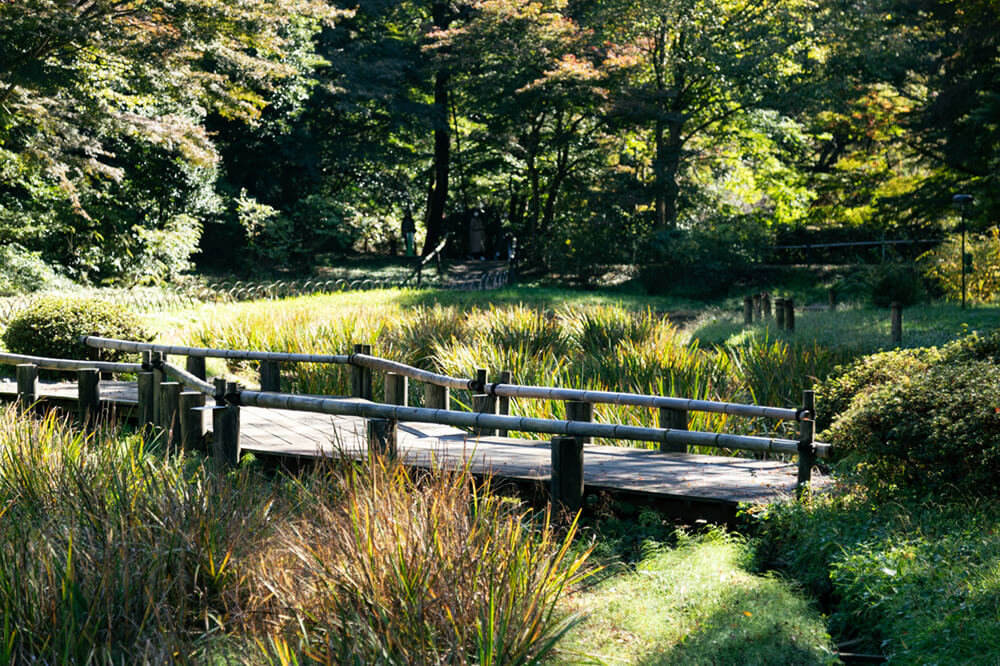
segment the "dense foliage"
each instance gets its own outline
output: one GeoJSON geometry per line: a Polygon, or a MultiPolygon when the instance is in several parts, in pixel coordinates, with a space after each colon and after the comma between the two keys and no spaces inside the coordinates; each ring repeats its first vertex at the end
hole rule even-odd
{"type": "Polygon", "coordinates": [[[9,352],[45,357],[77,359],[98,358],[99,352],[104,360],[114,360],[123,356],[121,352],[107,350],[101,351],[80,343],[80,336],[91,335],[121,339],[145,341],[150,337],[135,315],[123,306],[96,299],[62,298],[49,296],[35,299],[9,321],[2,335],[3,344],[9,352]]]}
{"type": "MultiPolygon", "coordinates": [[[[978,199],[967,215],[972,232],[996,224],[997,133],[994,126],[999,14],[995,2],[893,1],[848,4],[827,0],[713,0],[517,1],[362,0],[347,13],[319,0],[224,2],[164,1],[68,3],[32,0],[0,5],[0,242],[15,243],[76,279],[144,282],[176,278],[199,250],[204,263],[257,270],[312,263],[323,253],[399,250],[403,217],[412,215],[425,250],[451,230],[452,253],[504,254],[507,236],[517,236],[532,263],[589,281],[601,273],[598,265],[645,262],[670,281],[698,266],[737,272],[763,259],[777,232],[840,230],[850,239],[899,235],[926,238],[950,231],[958,217],[947,208],[953,193],[965,189],[978,199]],[[487,246],[472,248],[467,227],[473,209],[486,218],[487,246]]],[[[987,268],[977,255],[973,269],[987,281],[987,268]]]]}

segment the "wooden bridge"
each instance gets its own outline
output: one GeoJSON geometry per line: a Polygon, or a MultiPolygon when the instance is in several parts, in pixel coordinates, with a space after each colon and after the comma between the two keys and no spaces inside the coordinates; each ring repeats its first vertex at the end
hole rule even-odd
{"type": "Polygon", "coordinates": [[[215,457],[232,464],[248,453],[266,461],[295,466],[328,457],[385,454],[419,467],[468,467],[471,472],[550,491],[552,499],[576,509],[587,494],[605,492],[660,506],[691,517],[730,521],[739,502],[769,502],[828,482],[813,471],[815,459],[829,454],[829,446],[814,440],[812,393],[806,391],[802,408],[792,409],[633,394],[513,385],[507,381],[489,383],[483,370],[473,379],[449,377],[371,356],[363,345],[348,355],[311,355],[180,347],[87,337],[88,345],[143,353],[143,364],[72,361],[0,354],[0,363],[17,364],[18,381],[0,383],[0,395],[30,403],[40,399],[78,410],[85,425],[108,411],[162,428],[171,446],[206,449],[215,457]],[[279,392],[279,363],[299,362],[343,363],[350,366],[352,397],[305,396],[279,392]],[[694,410],[799,422],[798,440],[687,431],[687,413],[694,410]],[[206,356],[259,362],[262,390],[253,392],[218,377],[211,384],[203,379],[206,356]],[[661,427],[655,428],[591,422],[593,403],[635,404],[659,409],[661,427]],[[568,420],[530,418],[507,415],[509,398],[566,400],[568,420]],[[689,445],[797,455],[799,464],[772,460],[687,453],[689,445]],[[475,412],[450,410],[449,389],[471,389],[475,412]],[[77,382],[38,383],[38,368],[76,371],[77,382]],[[596,438],[659,443],[659,450],[590,444],[596,438]],[[424,407],[406,405],[408,379],[424,382],[424,407]],[[373,402],[371,371],[385,371],[385,402],[373,402]],[[136,373],[137,382],[100,381],[101,372],[136,373]],[[547,440],[511,438],[509,432],[555,434],[547,440]],[[186,369],[168,362],[170,355],[187,355],[186,369]]]}

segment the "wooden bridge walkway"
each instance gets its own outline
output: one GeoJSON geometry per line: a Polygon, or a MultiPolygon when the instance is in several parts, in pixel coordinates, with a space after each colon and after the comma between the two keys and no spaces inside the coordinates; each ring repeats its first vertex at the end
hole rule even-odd
{"type": "MultiPolygon", "coordinates": [[[[584,459],[584,482],[587,493],[605,491],[668,507],[673,504],[687,507],[685,513],[729,520],[740,502],[766,502],[795,495],[796,463],[735,457],[674,453],[620,446],[586,445],[584,459]]],[[[398,427],[398,455],[407,463],[415,466],[457,468],[468,463],[471,472],[528,484],[548,484],[551,472],[550,442],[494,436],[478,438],[458,428],[438,424],[402,422],[398,427]]],[[[366,419],[352,416],[333,416],[308,412],[244,407],[240,413],[241,451],[259,458],[282,459],[300,463],[326,457],[365,455],[367,445],[366,419]]],[[[106,409],[130,410],[138,403],[135,383],[102,381],[101,387],[102,402],[106,409]]],[[[54,403],[76,404],[77,388],[74,382],[40,384],[40,395],[54,403]]],[[[3,380],[0,384],[0,398],[16,398],[16,383],[3,380]]],[[[825,476],[813,474],[812,487],[822,487],[829,481],[825,476]]]]}

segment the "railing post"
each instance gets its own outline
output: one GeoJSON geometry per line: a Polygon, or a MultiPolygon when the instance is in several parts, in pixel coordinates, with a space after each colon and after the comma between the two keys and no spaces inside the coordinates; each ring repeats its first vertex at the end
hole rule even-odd
{"type": "Polygon", "coordinates": [[[259,363],[260,383],[261,392],[280,392],[281,388],[281,368],[279,362],[266,360],[259,363]]]}
{"type": "Polygon", "coordinates": [[[166,360],[165,355],[161,352],[153,351],[150,356],[150,363],[152,368],[153,380],[153,422],[156,426],[162,424],[161,408],[162,404],[160,390],[160,386],[166,377],[161,364],[166,360]]]}
{"type": "Polygon", "coordinates": [[[584,451],[583,443],[575,437],[556,436],[551,439],[551,482],[550,497],[553,505],[574,512],[582,507],[584,492],[584,465],[583,461],[584,451]]]}
{"type": "Polygon", "coordinates": [[[34,404],[38,398],[38,368],[35,364],[16,364],[16,375],[18,402],[22,410],[26,410],[34,404]]]}
{"type": "Polygon", "coordinates": [[[424,384],[424,407],[432,409],[450,410],[450,392],[449,388],[433,384],[424,384]]]}
{"type": "Polygon", "coordinates": [[[785,329],[789,331],[795,331],[794,299],[788,297],[784,302],[785,317],[784,322],[785,329]]]}
{"type": "Polygon", "coordinates": [[[384,380],[385,403],[395,405],[408,406],[408,378],[399,374],[391,373],[386,373],[384,380]]]}
{"type": "Polygon", "coordinates": [[[753,323],[753,297],[750,295],[745,295],[743,301],[743,322],[746,327],[753,323]]]}
{"type": "Polygon", "coordinates": [[[367,421],[367,431],[369,454],[395,460],[397,454],[397,422],[392,419],[373,418],[367,421]]]}
{"type": "Polygon", "coordinates": [[[239,463],[240,451],[240,430],[239,407],[235,400],[240,388],[235,382],[228,382],[223,378],[215,378],[216,399],[219,409],[213,410],[213,437],[212,454],[214,459],[223,466],[234,466],[239,463]]]}
{"type": "MultiPolygon", "coordinates": [[[[490,395],[483,393],[472,395],[472,411],[487,414],[497,414],[497,401],[495,396],[490,395]]],[[[487,369],[480,368],[476,370],[476,377],[475,384],[482,390],[487,381],[488,373],[487,369]]],[[[477,436],[496,436],[497,432],[494,428],[473,428],[473,434],[477,436]]]]}
{"type": "MultiPolygon", "coordinates": [[[[352,363],[350,369],[351,397],[372,400],[372,374],[370,368],[359,366],[352,363]]],[[[353,348],[355,354],[362,354],[369,355],[371,352],[371,345],[355,344],[353,348]]]]}
{"type": "MultiPolygon", "coordinates": [[[[688,412],[684,409],[676,409],[661,407],[659,410],[659,423],[661,428],[676,430],[688,430],[688,412]]],[[[685,444],[661,442],[660,447],[660,452],[666,452],[687,453],[689,448],[685,444]]]]}
{"type": "Polygon", "coordinates": [[[86,431],[95,431],[100,413],[100,371],[92,368],[77,370],[78,394],[78,416],[81,425],[86,431]]]}
{"type": "Polygon", "coordinates": [[[169,381],[161,383],[159,387],[160,403],[160,420],[158,424],[163,433],[165,449],[169,452],[175,451],[180,440],[179,402],[183,386],[178,382],[169,381]]]}
{"type": "Polygon", "coordinates": [[[182,391],[179,396],[179,404],[180,440],[181,447],[184,451],[199,450],[204,450],[204,438],[205,432],[203,414],[201,410],[205,404],[205,395],[197,391],[182,391]]]}
{"type": "Polygon", "coordinates": [[[187,356],[185,364],[185,369],[190,373],[202,380],[206,380],[206,361],[205,357],[195,356],[187,356]]]}
{"type": "Polygon", "coordinates": [[[801,498],[808,492],[811,479],[811,471],[816,459],[815,452],[815,395],[813,390],[804,390],[803,394],[802,417],[799,423],[798,468],[796,492],[797,497],[801,498]]]}
{"type": "Polygon", "coordinates": [[[151,364],[151,355],[150,351],[143,351],[142,356],[142,363],[144,370],[137,373],[138,405],[137,421],[140,429],[147,429],[155,424],[154,375],[151,364]]]}
{"type": "MultiPolygon", "coordinates": [[[[565,406],[567,420],[572,421],[593,422],[593,404],[588,402],[575,401],[566,401],[565,406]]],[[[592,443],[592,437],[588,436],[575,436],[584,445],[592,443]]]]}
{"type": "Polygon", "coordinates": [[[902,305],[898,302],[892,302],[890,307],[891,309],[891,342],[894,346],[898,347],[902,345],[902,305]]]}
{"type": "MultiPolygon", "coordinates": [[[[509,415],[510,409],[510,398],[505,396],[498,397],[498,413],[501,415],[509,415]]],[[[509,371],[503,371],[499,373],[498,383],[503,384],[510,384],[512,379],[512,373],[509,371]]],[[[505,429],[500,429],[497,434],[502,437],[506,437],[509,435],[509,431],[505,429]]]]}
{"type": "Polygon", "coordinates": [[[784,330],[785,326],[785,299],[782,297],[775,297],[775,311],[776,325],[778,330],[784,330]]]}

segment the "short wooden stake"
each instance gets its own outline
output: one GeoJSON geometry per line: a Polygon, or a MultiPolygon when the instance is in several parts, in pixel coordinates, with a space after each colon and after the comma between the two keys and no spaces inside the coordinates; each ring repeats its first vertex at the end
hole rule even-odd
{"type": "Polygon", "coordinates": [[[771,299],[769,293],[765,292],[761,295],[761,299],[763,314],[764,319],[768,319],[768,320],[772,318],[772,308],[771,299]]]}
{"type": "Polygon", "coordinates": [[[18,402],[22,410],[26,410],[34,404],[38,398],[38,366],[29,363],[16,365],[16,375],[18,402]]]}
{"type": "Polygon", "coordinates": [[[78,396],[78,416],[81,426],[86,430],[91,432],[95,430],[100,413],[100,370],[89,368],[77,370],[78,396]]]}
{"type": "Polygon", "coordinates": [[[835,311],[837,306],[837,293],[835,289],[828,289],[828,307],[829,311],[835,311]]]}
{"type": "Polygon", "coordinates": [[[433,384],[424,384],[424,407],[432,409],[450,410],[450,392],[449,388],[433,384]]]}
{"type": "MultiPolygon", "coordinates": [[[[369,400],[372,400],[372,376],[371,369],[353,364],[350,365],[350,373],[351,395],[353,397],[369,400]]],[[[371,345],[355,344],[353,348],[355,354],[370,354],[371,350],[371,345]]]]}
{"type": "Polygon", "coordinates": [[[168,452],[174,452],[178,447],[180,440],[179,401],[183,386],[178,382],[161,382],[159,387],[160,397],[160,421],[158,425],[162,429],[165,443],[168,452]]]}
{"type": "Polygon", "coordinates": [[[373,418],[368,420],[367,425],[368,446],[370,455],[381,456],[390,459],[395,459],[397,455],[397,422],[392,419],[373,418]]]}
{"type": "Polygon", "coordinates": [[[205,357],[189,356],[186,359],[185,367],[187,371],[200,379],[205,380],[206,378],[206,361],[205,357]]]}
{"type": "Polygon", "coordinates": [[[550,494],[552,504],[569,511],[577,511],[582,507],[584,492],[584,444],[575,437],[556,436],[551,439],[551,487],[550,494]]]}
{"type": "Polygon", "coordinates": [[[155,419],[154,374],[152,371],[147,372],[137,372],[138,404],[138,425],[140,429],[150,428],[156,423],[155,419]]]}
{"type": "Polygon", "coordinates": [[[902,305],[898,302],[892,302],[890,307],[891,309],[891,342],[894,346],[898,347],[902,345],[902,305]]]}
{"type": "MultiPolygon", "coordinates": [[[[593,404],[588,402],[580,401],[567,401],[565,404],[567,421],[574,421],[593,422],[593,404]]],[[[592,443],[592,436],[574,436],[585,445],[592,443]]]]}
{"type": "Polygon", "coordinates": [[[217,402],[220,402],[220,395],[222,396],[220,405],[222,409],[213,410],[213,437],[212,454],[214,459],[223,466],[234,466],[238,464],[240,456],[240,427],[239,406],[226,397],[238,393],[238,385],[234,382],[226,382],[224,378],[215,378],[217,402]]]}
{"type": "MultiPolygon", "coordinates": [[[[659,408],[659,419],[660,427],[673,430],[688,430],[688,411],[683,409],[659,408]]],[[[660,452],[666,452],[687,453],[688,449],[687,444],[661,442],[660,447],[660,452]]]]}
{"type": "Polygon", "coordinates": [[[261,391],[266,392],[281,392],[281,367],[279,362],[266,360],[259,363],[260,385],[261,391]]]}
{"type": "MultiPolygon", "coordinates": [[[[502,396],[498,398],[498,413],[501,415],[509,415],[510,411],[510,398],[506,396],[502,396]]],[[[509,371],[501,371],[498,378],[498,383],[503,384],[510,384],[512,379],[512,373],[509,371]]],[[[509,431],[505,429],[498,430],[498,435],[502,437],[506,437],[509,435],[509,431]]]]}
{"type": "Polygon", "coordinates": [[[753,317],[754,321],[760,321],[762,318],[762,294],[758,293],[752,296],[753,300],[753,317]]]}
{"type": "Polygon", "coordinates": [[[384,380],[385,395],[384,400],[386,404],[408,406],[408,378],[399,374],[391,373],[386,373],[384,380]]]}
{"type": "Polygon", "coordinates": [[[745,295],[743,302],[743,322],[747,327],[753,323],[753,297],[750,295],[745,295]]]}
{"type": "Polygon", "coordinates": [[[785,299],[781,297],[777,297],[775,300],[775,313],[776,325],[778,330],[784,330],[785,326],[785,299]]]}
{"type": "Polygon", "coordinates": [[[785,310],[784,326],[785,330],[794,331],[795,327],[794,300],[788,297],[784,302],[784,312],[785,310]]]}
{"type": "MultiPolygon", "coordinates": [[[[497,401],[495,396],[484,394],[477,394],[472,396],[473,407],[473,411],[485,414],[497,414],[497,401]]],[[[497,432],[496,429],[488,428],[480,428],[478,427],[473,429],[473,434],[481,437],[496,436],[497,432]]]]}
{"type": "Polygon", "coordinates": [[[205,395],[197,391],[182,391],[179,397],[180,446],[185,451],[204,450],[204,437],[205,433],[203,413],[202,409],[206,403],[205,395]]]}
{"type": "Polygon", "coordinates": [[[797,497],[803,497],[808,491],[811,480],[811,471],[816,459],[815,452],[815,395],[813,390],[805,390],[803,394],[803,416],[799,423],[798,468],[796,493],[797,497]]]}

